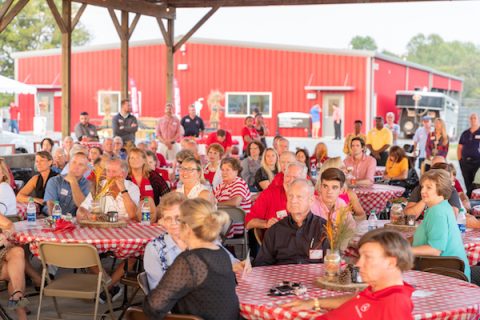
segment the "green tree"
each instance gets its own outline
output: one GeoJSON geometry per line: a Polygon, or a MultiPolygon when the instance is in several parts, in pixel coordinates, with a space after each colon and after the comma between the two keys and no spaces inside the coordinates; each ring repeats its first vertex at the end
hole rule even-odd
{"type": "MultiPolygon", "coordinates": [[[[14,52],[57,48],[61,46],[61,33],[45,0],[34,0],[29,2],[0,35],[0,74],[8,77],[13,78],[14,74],[14,61],[11,55],[14,52]]],[[[88,43],[92,36],[82,24],[78,23],[72,35],[72,45],[79,46],[88,43]]],[[[2,95],[0,98],[0,106],[4,106],[13,97],[9,95],[2,95]]],[[[73,16],[79,7],[79,4],[72,4],[73,16]]],[[[57,7],[61,10],[61,1],[56,0],[57,7]]],[[[5,1],[0,1],[2,5],[5,1]]]]}
{"type": "Polygon", "coordinates": [[[352,49],[361,50],[370,50],[374,51],[378,49],[377,45],[375,41],[372,37],[368,36],[356,36],[350,41],[350,45],[352,49]]]}
{"type": "Polygon", "coordinates": [[[438,35],[434,34],[426,36],[423,34],[418,34],[411,39],[407,45],[407,60],[413,62],[429,66],[435,69],[464,78],[464,85],[463,96],[466,98],[480,98],[480,48],[471,42],[450,41],[446,41],[438,35]]]}

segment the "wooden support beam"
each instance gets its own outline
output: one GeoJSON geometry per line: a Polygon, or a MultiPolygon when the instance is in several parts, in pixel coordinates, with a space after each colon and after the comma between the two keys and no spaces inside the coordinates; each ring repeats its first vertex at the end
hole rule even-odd
{"type": "Polygon", "coordinates": [[[73,0],[73,1],[107,8],[136,13],[143,15],[169,19],[175,19],[176,12],[175,8],[169,7],[163,3],[152,3],[147,1],[139,0],[134,1],[116,0],[73,0]]]}
{"type": "MultiPolygon", "coordinates": [[[[8,8],[4,7],[3,6],[1,10],[3,11],[3,9],[7,9],[8,12],[5,13],[3,17],[0,21],[0,34],[9,24],[18,14],[25,6],[29,1],[30,0],[20,0],[15,3],[15,5],[8,11],[8,8]]],[[[7,3],[3,4],[7,6],[7,3]]]]}
{"type": "Polygon", "coordinates": [[[166,103],[172,103],[174,94],[173,93],[174,71],[174,45],[173,47],[174,39],[174,20],[169,19],[167,22],[167,28],[166,32],[168,40],[169,45],[166,45],[166,103]]]}
{"type": "Polygon", "coordinates": [[[164,24],[162,19],[161,18],[157,18],[157,22],[161,31],[164,41],[167,46],[173,46],[173,43],[170,42],[170,38],[169,38],[167,30],[164,24]]]}
{"type": "Polygon", "coordinates": [[[129,27],[129,13],[125,11],[121,11],[121,34],[122,32],[121,41],[121,99],[128,99],[128,89],[129,85],[128,81],[129,73],[129,36],[130,32],[129,27]]]}
{"type": "Polygon", "coordinates": [[[116,30],[118,35],[121,41],[122,39],[123,41],[123,35],[121,26],[116,14],[114,10],[115,9],[108,9],[109,15],[110,13],[111,18],[116,30]]]}
{"type": "Polygon", "coordinates": [[[74,30],[79,21],[87,6],[87,4],[83,3],[77,12],[72,22],[72,31],[74,30]]]}
{"type": "Polygon", "coordinates": [[[0,9],[0,21],[1,21],[10,8],[13,2],[13,0],[6,0],[5,2],[0,9]]]}
{"type": "MultiPolygon", "coordinates": [[[[62,32],[62,137],[70,136],[71,132],[71,82],[71,59],[72,49],[71,44],[72,36],[72,19],[71,0],[62,0],[62,17],[60,17],[64,25],[65,32],[62,32]]],[[[51,1],[53,0],[46,0],[51,1]]]]}
{"type": "Polygon", "coordinates": [[[212,7],[207,14],[206,14],[191,28],[189,32],[182,37],[174,47],[173,50],[174,54],[196,31],[219,9],[219,6],[212,7]]]}
{"type": "Polygon", "coordinates": [[[137,13],[134,18],[131,25],[130,25],[128,38],[129,40],[132,35],[134,31],[141,16],[141,15],[137,13]]]}
{"type": "MultiPolygon", "coordinates": [[[[53,16],[56,21],[59,28],[62,34],[65,33],[67,33],[69,31],[66,26],[66,21],[63,20],[62,16],[57,8],[56,3],[55,5],[54,0],[47,0],[47,3],[49,6],[53,16]]],[[[71,25],[71,23],[69,20],[68,24],[71,25]]]]}

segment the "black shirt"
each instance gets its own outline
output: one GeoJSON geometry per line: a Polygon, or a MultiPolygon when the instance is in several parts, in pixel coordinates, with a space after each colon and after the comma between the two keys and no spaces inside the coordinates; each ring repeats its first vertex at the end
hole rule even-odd
{"type": "Polygon", "coordinates": [[[181,125],[183,126],[184,130],[184,136],[191,136],[198,137],[200,132],[205,130],[204,124],[203,120],[199,117],[197,116],[196,115],[194,119],[191,119],[189,115],[187,115],[181,119],[181,125]]]}
{"type": "Polygon", "coordinates": [[[254,262],[255,266],[290,264],[302,264],[323,262],[323,259],[310,260],[309,255],[311,248],[324,250],[322,256],[324,256],[329,246],[325,230],[326,220],[320,217],[314,215],[310,212],[300,228],[290,215],[279,221],[267,230],[259,252],[254,262]]]}
{"type": "Polygon", "coordinates": [[[460,138],[459,143],[463,146],[461,155],[463,160],[467,158],[471,158],[476,160],[480,160],[480,129],[479,129],[472,133],[469,128],[462,133],[460,138]]]}
{"type": "MultiPolygon", "coordinates": [[[[452,193],[448,201],[451,206],[459,209],[461,208],[461,204],[458,193],[455,188],[455,187],[452,186],[452,193]]],[[[422,186],[418,185],[413,190],[410,196],[409,201],[410,202],[419,202],[421,199],[421,187],[422,186]]]]}
{"type": "MultiPolygon", "coordinates": [[[[262,167],[260,167],[255,174],[255,186],[256,186],[258,190],[262,191],[263,189],[261,188],[259,183],[263,181],[268,181],[269,179],[268,175],[264,168],[262,167]]],[[[275,168],[272,172],[274,176],[278,173],[276,169],[275,168]]]]}
{"type": "Polygon", "coordinates": [[[239,301],[235,291],[235,277],[228,254],[223,249],[214,250],[201,248],[182,252],[168,269],[156,288],[152,290],[145,300],[144,309],[148,319],[163,319],[170,310],[175,313],[197,315],[204,319],[217,320],[235,320],[239,318],[239,301]]]}

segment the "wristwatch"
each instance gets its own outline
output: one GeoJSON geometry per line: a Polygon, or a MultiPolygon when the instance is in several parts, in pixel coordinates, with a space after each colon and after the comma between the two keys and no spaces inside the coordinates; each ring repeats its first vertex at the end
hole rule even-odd
{"type": "Polygon", "coordinates": [[[126,189],[124,190],[123,191],[122,189],[121,194],[128,193],[128,190],[126,189]]]}

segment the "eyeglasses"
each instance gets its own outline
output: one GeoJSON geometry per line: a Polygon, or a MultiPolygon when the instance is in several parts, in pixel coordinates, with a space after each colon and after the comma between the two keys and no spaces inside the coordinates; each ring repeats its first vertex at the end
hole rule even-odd
{"type": "Polygon", "coordinates": [[[199,169],[197,168],[190,168],[180,167],[179,170],[181,171],[185,171],[190,173],[195,171],[199,171],[199,169]]]}
{"type": "Polygon", "coordinates": [[[171,224],[175,223],[176,224],[180,224],[183,222],[181,221],[179,216],[173,216],[175,217],[168,216],[170,217],[166,217],[163,219],[166,223],[171,224]]]}

